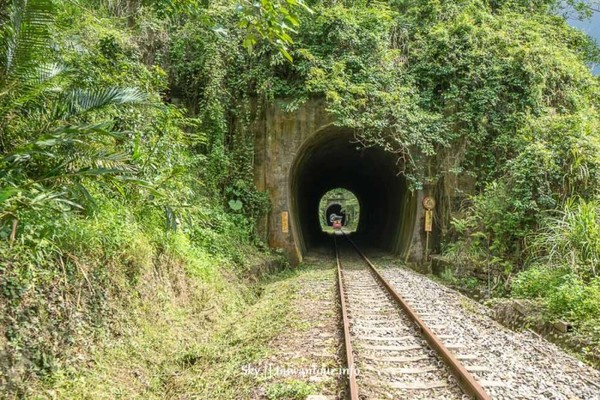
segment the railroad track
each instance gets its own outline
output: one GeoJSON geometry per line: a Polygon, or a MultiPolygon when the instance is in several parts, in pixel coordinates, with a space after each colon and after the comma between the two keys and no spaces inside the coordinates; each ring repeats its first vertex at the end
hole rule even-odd
{"type": "MultiPolygon", "coordinates": [[[[414,308],[393,289],[351,239],[341,232],[334,236],[338,274],[338,283],[344,331],[350,400],[383,398],[404,399],[467,399],[488,400],[489,396],[471,373],[462,365],[461,360],[472,360],[474,356],[464,353],[462,347],[453,345],[453,336],[443,334],[444,327],[427,320],[427,314],[419,315],[419,309],[414,308]]],[[[469,367],[476,373],[478,367],[469,367]]]]}

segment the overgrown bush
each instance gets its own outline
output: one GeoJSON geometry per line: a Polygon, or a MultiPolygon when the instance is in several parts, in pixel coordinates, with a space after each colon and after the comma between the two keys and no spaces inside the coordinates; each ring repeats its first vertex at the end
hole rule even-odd
{"type": "Polygon", "coordinates": [[[557,216],[547,217],[538,231],[533,236],[530,250],[532,259],[554,268],[566,268],[586,283],[600,276],[600,204],[596,201],[586,201],[580,198],[571,198],[565,205],[563,211],[556,212],[557,216]]]}
{"type": "Polygon", "coordinates": [[[546,256],[556,255],[557,259],[568,257],[573,260],[574,254],[568,255],[570,250],[581,246],[581,263],[588,263],[588,269],[595,264],[596,230],[595,203],[587,205],[586,200],[593,201],[597,192],[596,182],[600,181],[600,139],[598,135],[599,118],[593,109],[566,116],[550,116],[539,119],[530,119],[528,125],[523,128],[519,140],[515,140],[517,153],[498,171],[503,173],[486,185],[480,193],[472,197],[472,201],[461,221],[454,221],[455,227],[461,226],[465,233],[459,241],[467,248],[466,252],[477,258],[477,254],[513,265],[517,270],[525,265],[527,259],[547,252],[546,256]],[[562,221],[550,218],[547,214],[553,212],[562,204],[567,204],[562,221]],[[578,204],[570,197],[575,195],[584,201],[578,204]]]}
{"type": "Polygon", "coordinates": [[[600,279],[595,279],[587,284],[575,275],[569,275],[561,285],[555,288],[549,295],[546,303],[549,310],[557,316],[564,316],[567,320],[586,324],[586,325],[599,327],[600,321],[600,279]]]}
{"type": "Polygon", "coordinates": [[[531,236],[531,245],[528,249],[529,263],[528,269],[518,274],[512,283],[512,292],[514,296],[539,299],[546,305],[553,318],[561,318],[596,329],[600,328],[600,279],[598,267],[600,224],[600,208],[597,201],[586,201],[578,198],[567,201],[563,211],[553,213],[558,215],[545,217],[539,230],[531,236]]]}
{"type": "MultiPolygon", "coordinates": [[[[93,13],[79,5],[41,0],[11,3],[14,26],[9,23],[0,25],[0,57],[0,233],[0,390],[3,394],[26,397],[31,384],[42,377],[50,379],[57,370],[65,373],[84,364],[95,344],[108,335],[117,335],[127,312],[143,312],[145,301],[186,301],[186,310],[202,320],[235,308],[243,301],[244,289],[234,284],[254,253],[253,223],[245,214],[232,215],[225,207],[227,199],[212,187],[222,185],[216,176],[209,186],[202,179],[211,162],[201,150],[208,138],[198,119],[187,116],[186,110],[163,102],[168,79],[160,65],[145,65],[140,59],[142,51],[132,32],[101,7],[93,13]]],[[[253,217],[266,208],[258,194],[253,217]]]]}
{"type": "Polygon", "coordinates": [[[568,269],[553,268],[545,266],[532,266],[532,267],[518,274],[512,282],[512,292],[515,296],[527,298],[546,298],[558,287],[563,284],[570,274],[568,269]]]}
{"type": "Polygon", "coordinates": [[[519,274],[512,282],[512,294],[519,298],[527,298],[541,300],[549,312],[548,319],[563,319],[575,324],[584,329],[598,329],[600,325],[600,279],[596,278],[589,282],[585,282],[576,274],[565,268],[560,269],[538,266],[534,266],[519,274]]]}

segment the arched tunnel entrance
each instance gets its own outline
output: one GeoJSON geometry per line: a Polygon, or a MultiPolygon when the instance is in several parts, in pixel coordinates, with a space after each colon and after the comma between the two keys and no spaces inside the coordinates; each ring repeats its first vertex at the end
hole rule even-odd
{"type": "Polygon", "coordinates": [[[334,220],[339,220],[343,227],[345,232],[351,233],[356,231],[360,217],[360,204],[356,196],[350,191],[344,188],[336,188],[329,191],[323,195],[320,201],[318,212],[322,230],[328,232],[333,232],[334,220]]]}
{"type": "Polygon", "coordinates": [[[328,207],[324,214],[325,214],[326,219],[326,223],[329,227],[333,225],[333,220],[329,217],[333,214],[337,216],[341,217],[341,221],[342,225],[346,225],[346,215],[341,204],[332,204],[332,205],[328,207]]]}
{"type": "Polygon", "coordinates": [[[396,157],[380,148],[360,148],[353,140],[353,130],[330,125],[311,136],[301,147],[290,170],[289,196],[292,227],[298,249],[304,254],[313,247],[331,243],[331,237],[322,230],[318,213],[319,203],[324,194],[332,189],[342,187],[354,193],[360,204],[360,219],[355,236],[359,243],[391,252],[395,254],[404,254],[408,252],[415,223],[416,209],[416,198],[409,190],[405,179],[398,175],[398,167],[396,157]]]}

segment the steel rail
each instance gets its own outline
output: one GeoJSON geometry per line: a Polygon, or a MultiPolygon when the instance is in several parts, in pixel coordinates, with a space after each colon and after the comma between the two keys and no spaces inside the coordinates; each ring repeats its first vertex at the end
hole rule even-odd
{"type": "Polygon", "coordinates": [[[346,357],[348,372],[348,379],[350,399],[353,400],[359,400],[358,391],[358,385],[356,379],[356,370],[354,362],[351,340],[349,319],[347,313],[345,295],[338,247],[336,239],[334,235],[334,241],[336,258],[338,281],[338,285],[340,297],[340,302],[343,322],[344,334],[344,345],[346,352],[346,357]]]}
{"type": "MultiPolygon", "coordinates": [[[[342,231],[343,235],[367,264],[375,276],[381,283],[402,309],[417,326],[432,349],[443,359],[450,369],[464,393],[472,397],[477,400],[491,400],[490,396],[476,380],[474,377],[450,351],[445,346],[441,340],[425,323],[403,298],[394,289],[382,275],[378,271],[374,265],[348,236],[342,231]]],[[[336,245],[336,255],[337,253],[337,243],[336,245]]]]}

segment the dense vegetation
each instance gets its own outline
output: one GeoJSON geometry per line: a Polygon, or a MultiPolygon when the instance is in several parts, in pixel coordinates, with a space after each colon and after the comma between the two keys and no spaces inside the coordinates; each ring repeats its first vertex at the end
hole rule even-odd
{"type": "Polygon", "coordinates": [[[151,333],[145,340],[161,343],[167,338],[152,325],[160,314],[181,330],[165,332],[185,342],[191,332],[204,332],[216,316],[231,315],[257,297],[242,281],[262,244],[255,231],[255,220],[269,210],[267,198],[252,185],[253,141],[239,128],[251,123],[255,110],[274,98],[287,99],[290,110],[312,97],[324,97],[338,124],[354,128],[364,145],[382,145],[399,156],[401,169],[415,188],[434,189],[442,201],[438,218],[444,252],[463,264],[489,274],[496,292],[543,299],[553,314],[598,330],[600,310],[600,214],[598,186],[600,175],[600,81],[585,64],[599,59],[597,48],[584,34],[569,27],[558,13],[556,0],[330,1],[285,1],[115,0],[0,0],[0,271],[1,387],[21,395],[40,378],[66,383],[97,342],[129,334],[128,322],[151,333]],[[460,208],[450,202],[462,191],[469,194],[460,208]],[[189,320],[203,320],[189,329],[189,320]]]}
{"type": "MultiPolygon", "coordinates": [[[[90,350],[107,337],[126,337],[148,349],[148,358],[129,353],[130,363],[159,362],[165,358],[175,365],[167,353],[185,352],[212,331],[209,323],[255,301],[256,295],[243,280],[250,277],[245,270],[261,260],[256,249],[263,246],[254,234],[254,218],[267,207],[264,197],[249,191],[246,176],[233,181],[233,168],[224,152],[224,138],[192,110],[169,104],[167,27],[198,17],[211,37],[220,34],[200,2],[67,2],[42,0],[0,2],[2,47],[0,51],[0,216],[0,392],[21,396],[34,389],[37,378],[64,374],[68,383],[73,367],[89,360],[90,350]],[[240,190],[255,202],[238,203],[240,190]],[[160,344],[154,354],[148,343],[160,344]]],[[[236,17],[243,40],[277,39],[288,31],[286,27],[263,33],[269,14],[256,17],[244,2],[236,13],[234,3],[223,2],[219,11],[236,17]]],[[[285,51],[285,42],[278,41],[274,51],[285,51]]]]}

